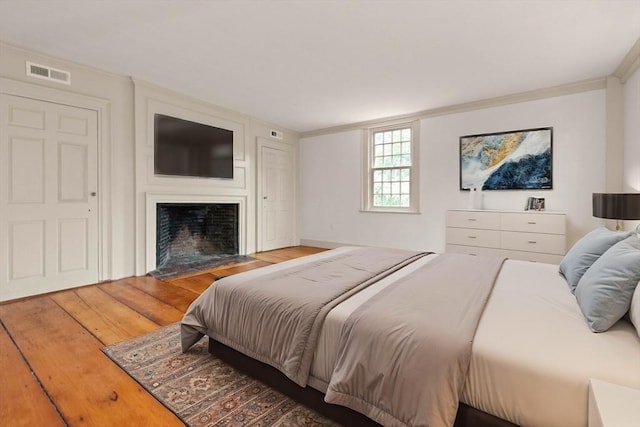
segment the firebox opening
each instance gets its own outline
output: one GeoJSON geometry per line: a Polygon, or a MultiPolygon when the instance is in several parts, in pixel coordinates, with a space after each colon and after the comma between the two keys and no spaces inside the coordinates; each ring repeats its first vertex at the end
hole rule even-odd
{"type": "Polygon", "coordinates": [[[168,278],[208,269],[230,262],[235,262],[239,257],[239,244],[238,229],[239,205],[235,203],[158,203],[156,209],[156,270],[150,273],[158,278],[168,278]]]}

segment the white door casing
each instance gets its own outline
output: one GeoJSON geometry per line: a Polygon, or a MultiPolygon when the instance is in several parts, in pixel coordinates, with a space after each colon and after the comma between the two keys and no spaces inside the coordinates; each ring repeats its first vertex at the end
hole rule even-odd
{"type": "Polygon", "coordinates": [[[259,175],[258,192],[260,211],[260,238],[259,251],[266,251],[294,245],[295,228],[296,224],[294,216],[295,191],[293,167],[293,149],[284,145],[278,148],[272,144],[258,143],[259,155],[259,175]]]}
{"type": "Polygon", "coordinates": [[[97,182],[98,111],[0,93],[0,301],[98,282],[98,213],[97,182]]]}

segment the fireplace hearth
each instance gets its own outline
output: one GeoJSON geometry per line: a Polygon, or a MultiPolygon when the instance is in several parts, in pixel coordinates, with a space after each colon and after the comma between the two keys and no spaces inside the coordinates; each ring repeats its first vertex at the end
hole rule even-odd
{"type": "Polygon", "coordinates": [[[156,277],[164,279],[193,273],[229,263],[252,259],[248,257],[239,255],[238,223],[239,213],[239,206],[235,203],[157,203],[156,208],[156,270],[149,273],[156,277]]]}

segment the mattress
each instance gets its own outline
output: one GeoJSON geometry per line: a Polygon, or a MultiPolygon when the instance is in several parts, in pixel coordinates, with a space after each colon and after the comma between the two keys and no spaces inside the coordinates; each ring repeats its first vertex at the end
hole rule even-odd
{"type": "MultiPolygon", "coordinates": [[[[507,260],[503,266],[476,332],[468,377],[460,399],[468,405],[522,426],[559,427],[586,427],[588,412],[588,385],[590,377],[640,389],[640,338],[631,324],[623,319],[605,333],[595,334],[589,330],[574,297],[570,292],[556,265],[507,260]]],[[[326,318],[314,357],[309,385],[325,392],[335,361],[336,348],[343,322],[359,305],[401,276],[409,273],[434,259],[438,255],[430,255],[415,262],[363,291],[334,308],[326,318]]]]}

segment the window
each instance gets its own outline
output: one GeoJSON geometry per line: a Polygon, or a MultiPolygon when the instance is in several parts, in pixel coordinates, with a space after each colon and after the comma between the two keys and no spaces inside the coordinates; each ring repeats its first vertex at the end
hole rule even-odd
{"type": "Polygon", "coordinates": [[[365,131],[364,145],[365,161],[364,172],[367,176],[363,180],[363,211],[418,212],[417,191],[417,171],[418,121],[372,128],[365,131]]]}

